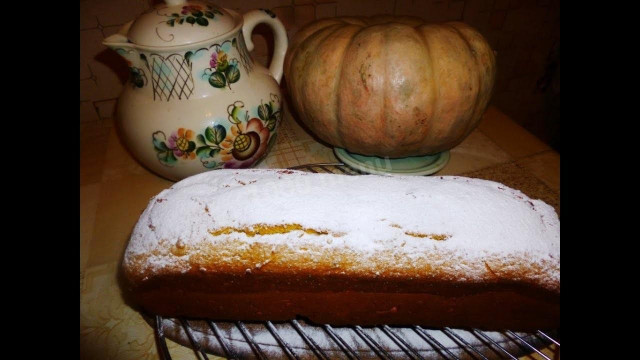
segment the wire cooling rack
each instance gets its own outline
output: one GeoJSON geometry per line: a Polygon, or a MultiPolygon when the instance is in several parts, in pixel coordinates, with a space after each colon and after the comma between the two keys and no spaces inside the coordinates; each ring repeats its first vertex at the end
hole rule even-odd
{"type": "MultiPolygon", "coordinates": [[[[347,359],[351,360],[388,359],[516,359],[520,358],[556,360],[560,355],[560,333],[558,329],[526,333],[510,331],[484,331],[479,329],[425,328],[420,326],[394,327],[386,325],[371,327],[352,326],[346,327],[333,327],[327,324],[321,325],[308,323],[302,319],[274,323],[270,321],[250,323],[177,318],[163,318],[159,316],[143,314],[144,318],[154,329],[158,350],[162,360],[172,360],[166,338],[193,349],[196,359],[209,359],[208,354],[233,359],[322,359],[347,359]]],[[[298,166],[293,169],[318,173],[333,173],[349,175],[363,174],[340,163],[323,163],[298,166]]]]}
{"type": "Polygon", "coordinates": [[[385,325],[374,327],[333,327],[327,324],[315,325],[299,320],[277,323],[268,321],[257,323],[207,321],[144,316],[154,328],[161,359],[166,360],[172,359],[166,342],[167,338],[193,349],[196,359],[209,359],[207,353],[231,359],[367,359],[515,359],[532,354],[539,359],[559,359],[560,347],[558,331],[537,331],[533,333],[506,331],[484,331],[477,329],[454,329],[450,328],[432,329],[418,326],[402,327],[393,327],[385,325]]]}

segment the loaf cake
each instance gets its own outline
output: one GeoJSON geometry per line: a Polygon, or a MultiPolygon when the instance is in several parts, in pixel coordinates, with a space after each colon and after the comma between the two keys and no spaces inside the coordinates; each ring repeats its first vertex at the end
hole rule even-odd
{"type": "Polygon", "coordinates": [[[319,174],[287,170],[255,170],[217,170],[190,177],[173,185],[152,198],[133,231],[122,262],[126,293],[143,311],[164,316],[220,320],[277,321],[301,317],[316,323],[339,325],[420,325],[428,327],[471,327],[492,330],[496,329],[527,330],[557,328],[559,323],[560,269],[560,220],[552,207],[499,183],[472,178],[445,176],[427,177],[319,174]]]}

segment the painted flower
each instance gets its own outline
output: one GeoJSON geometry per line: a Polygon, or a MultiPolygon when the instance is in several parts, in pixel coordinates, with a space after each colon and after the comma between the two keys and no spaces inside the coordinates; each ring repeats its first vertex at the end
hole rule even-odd
{"type": "Polygon", "coordinates": [[[220,145],[222,148],[221,153],[221,160],[224,161],[224,168],[245,168],[252,165],[264,155],[267,149],[270,133],[269,131],[258,118],[253,118],[245,125],[240,123],[231,127],[231,132],[220,145]]]}
{"type": "Polygon", "coordinates": [[[178,131],[173,133],[169,138],[167,142],[168,147],[173,150],[174,155],[177,157],[181,157],[184,159],[194,159],[196,155],[194,151],[195,147],[195,143],[192,141],[194,138],[194,132],[191,130],[186,130],[183,128],[179,128],[178,131]]]}
{"type": "Polygon", "coordinates": [[[217,59],[219,64],[224,64],[225,66],[228,62],[227,58],[227,54],[224,51],[220,50],[217,54],[217,59]]]}
{"type": "MultiPolygon", "coordinates": [[[[228,65],[227,53],[221,50],[217,51],[219,52],[212,52],[210,62],[210,67],[213,68],[218,68],[219,65],[226,68],[227,63],[228,65]]],[[[225,69],[221,69],[221,71],[223,70],[225,69]]]]}
{"type": "Polygon", "coordinates": [[[144,74],[141,69],[130,67],[130,73],[131,77],[130,78],[133,85],[138,88],[142,88],[145,85],[146,81],[146,77],[144,74]]]}
{"type": "Polygon", "coordinates": [[[210,65],[211,68],[216,68],[217,66],[218,56],[217,52],[212,52],[211,56],[210,65]]]}
{"type": "Polygon", "coordinates": [[[202,7],[198,5],[190,5],[188,6],[183,6],[181,13],[186,15],[187,14],[190,12],[192,13],[197,12],[202,10],[202,7]]]}

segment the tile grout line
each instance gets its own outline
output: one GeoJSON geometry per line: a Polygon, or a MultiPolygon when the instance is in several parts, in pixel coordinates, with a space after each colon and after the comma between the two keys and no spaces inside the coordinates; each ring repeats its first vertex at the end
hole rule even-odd
{"type": "Polygon", "coordinates": [[[89,77],[84,78],[80,78],[80,81],[87,80],[92,80],[97,86],[96,79],[95,81],[96,77],[95,74],[93,72],[89,63],[85,63],[86,67],[89,69],[89,73],[90,73],[89,77]]]}
{"type": "MultiPolygon", "coordinates": [[[[465,22],[464,21],[464,16],[468,0],[463,0],[463,6],[461,14],[459,21],[465,22]]],[[[492,6],[493,8],[493,3],[492,6]]]]}
{"type": "Polygon", "coordinates": [[[84,65],[89,69],[89,71],[90,75],[88,77],[84,78],[80,78],[80,81],[92,79],[94,76],[94,75],[91,68],[88,63],[84,65]]]}
{"type": "Polygon", "coordinates": [[[97,25],[96,27],[84,28],[80,28],[81,33],[83,31],[85,31],[99,29],[97,25]]]}
{"type": "Polygon", "coordinates": [[[517,161],[549,151],[558,152],[552,148],[547,144],[543,142],[532,134],[527,131],[527,133],[535,137],[542,144],[548,148],[540,150],[530,154],[517,158],[513,155],[509,153],[507,149],[500,145],[493,137],[486,133],[479,127],[475,128],[485,136],[501,150],[506,153],[509,157],[515,161],[517,161]]]}
{"type": "Polygon", "coordinates": [[[102,117],[99,110],[97,103],[110,101],[114,100],[117,101],[118,97],[116,97],[114,98],[104,99],[93,101],[93,105],[96,112],[98,116],[99,120],[103,121],[103,120],[115,117],[115,107],[114,105],[113,113],[108,116],[102,117]]]}
{"type": "Polygon", "coordinates": [[[480,127],[476,127],[476,130],[481,134],[486,137],[486,138],[490,143],[494,145],[504,153],[509,159],[510,160],[502,164],[510,163],[508,162],[512,161],[517,161],[514,156],[501,146],[498,143],[494,138],[485,133],[480,127]]]}
{"type": "Polygon", "coordinates": [[[554,153],[560,156],[560,155],[557,151],[552,148],[548,149],[547,149],[536,152],[525,156],[517,160],[518,161],[519,161],[531,158],[535,156],[541,155],[541,154],[549,152],[550,153],[554,153]]]}

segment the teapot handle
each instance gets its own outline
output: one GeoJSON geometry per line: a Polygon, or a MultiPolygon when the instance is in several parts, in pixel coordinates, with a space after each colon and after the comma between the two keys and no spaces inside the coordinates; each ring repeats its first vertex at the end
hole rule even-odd
{"type": "Polygon", "coordinates": [[[244,24],[242,30],[245,41],[248,51],[253,51],[254,45],[251,39],[251,33],[257,24],[264,23],[271,27],[274,33],[274,53],[269,68],[270,73],[276,80],[279,85],[283,74],[283,64],[288,45],[288,40],[286,31],[281,21],[269,10],[264,10],[253,10],[244,14],[244,24]]]}

